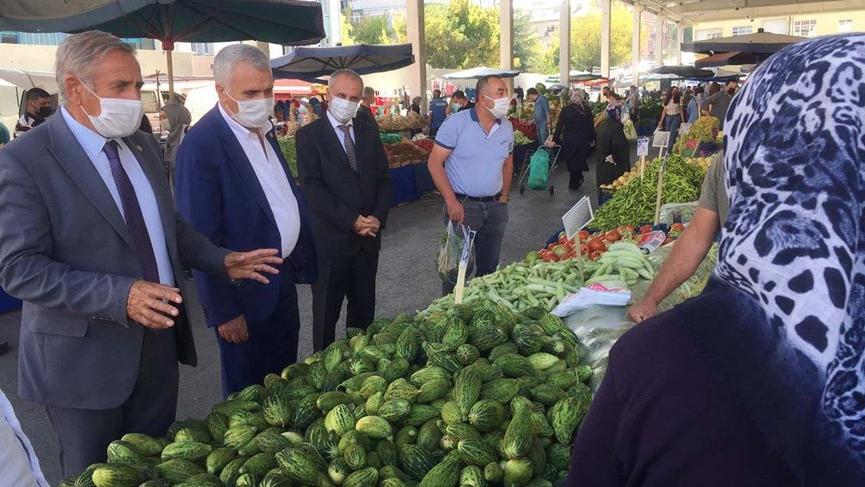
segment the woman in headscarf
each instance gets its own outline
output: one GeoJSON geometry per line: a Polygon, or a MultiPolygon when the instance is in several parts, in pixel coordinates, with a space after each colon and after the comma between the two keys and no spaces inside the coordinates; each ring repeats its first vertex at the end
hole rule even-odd
{"type": "Polygon", "coordinates": [[[173,177],[175,159],[178,149],[183,138],[191,123],[191,114],[182,104],[175,100],[171,100],[163,106],[163,111],[168,124],[169,131],[166,142],[165,156],[167,168],[169,168],[173,177]]]}
{"type": "Polygon", "coordinates": [[[621,102],[612,97],[606,108],[606,115],[598,125],[597,132],[596,152],[597,156],[596,171],[597,185],[609,185],[630,169],[630,144],[624,133],[624,127],[621,121],[622,107],[621,102]]]}
{"type": "Polygon", "coordinates": [[[569,185],[569,190],[578,190],[583,182],[584,178],[582,173],[588,170],[587,158],[591,151],[591,145],[595,137],[593,118],[590,110],[586,102],[586,93],[580,89],[571,90],[570,103],[561,110],[552,139],[562,147],[559,157],[566,162],[570,174],[569,185]]]}
{"type": "Polygon", "coordinates": [[[725,156],[731,212],[722,233],[718,268],[704,294],[629,330],[611,350],[607,373],[575,441],[569,486],[840,486],[865,486],[865,97],[861,88],[865,67],[865,34],[810,39],[783,49],[758,68],[732,102],[725,124],[728,129],[725,156]]]}

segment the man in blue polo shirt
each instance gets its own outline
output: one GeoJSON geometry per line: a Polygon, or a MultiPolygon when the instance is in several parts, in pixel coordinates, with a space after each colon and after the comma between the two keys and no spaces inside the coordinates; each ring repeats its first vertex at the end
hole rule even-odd
{"type": "Polygon", "coordinates": [[[542,145],[547,139],[551,125],[551,118],[549,102],[546,96],[539,93],[538,89],[533,87],[527,90],[526,95],[528,101],[534,103],[534,119],[536,126],[536,131],[538,143],[542,145]]]}
{"type": "Polygon", "coordinates": [[[449,111],[448,103],[441,96],[441,90],[433,90],[433,99],[429,102],[430,118],[430,137],[435,138],[439,129],[446,118],[449,111]]]}
{"type": "MultiPolygon", "coordinates": [[[[513,127],[506,117],[510,104],[507,87],[504,81],[496,76],[488,76],[480,79],[477,84],[477,102],[473,109],[462,111],[447,118],[439,129],[433,150],[428,161],[428,167],[437,188],[444,198],[448,217],[451,221],[463,223],[477,232],[475,240],[476,275],[481,276],[494,272],[498,265],[502,240],[508,218],[508,203],[513,171],[513,148],[514,142],[513,127]]],[[[442,287],[445,294],[450,294],[455,283],[445,282],[442,287]]]]}

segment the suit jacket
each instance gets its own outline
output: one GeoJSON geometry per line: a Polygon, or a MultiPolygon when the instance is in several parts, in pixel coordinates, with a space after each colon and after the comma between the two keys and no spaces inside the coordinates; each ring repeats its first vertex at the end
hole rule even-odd
{"type": "Polygon", "coordinates": [[[384,227],[392,200],[392,187],[385,152],[376,127],[364,122],[359,118],[354,119],[355,144],[357,154],[358,174],[352,170],[343,146],[326,115],[301,129],[296,134],[298,169],[304,190],[309,198],[315,223],[314,233],[319,254],[325,257],[347,256],[355,254],[361,250],[379,250],[381,241],[381,232],[375,238],[361,237],[352,230],[358,215],[374,215],[384,227]]]}
{"type": "MultiPolygon", "coordinates": [[[[129,288],[144,275],[124,220],[105,183],[61,116],[54,116],[0,150],[0,242],[0,286],[23,302],[19,360],[19,393],[23,398],[54,406],[87,409],[111,409],[127,400],[137,380],[144,328],[128,319],[126,309],[129,288]]],[[[152,136],[139,131],[124,140],[135,154],[155,193],[176,284],[183,285],[182,266],[191,266],[227,279],[223,262],[228,251],[215,246],[175,213],[156,141],[152,136]]],[[[184,311],[175,322],[179,361],[195,366],[196,356],[192,334],[184,311]]]]}
{"type": "MultiPolygon", "coordinates": [[[[356,119],[364,123],[374,126],[376,130],[380,130],[378,123],[370,108],[366,106],[361,105],[357,111],[356,115],[356,119]]],[[[326,116],[322,118],[326,118],[326,116]]]]}
{"type": "MultiPolygon", "coordinates": [[[[242,251],[264,248],[281,248],[281,237],[267,198],[242,147],[216,106],[189,130],[179,149],[176,162],[175,191],[178,210],[198,230],[218,245],[242,251]]],[[[294,182],[272,131],[265,136],[286,170],[287,177],[298,203],[301,225],[298,241],[282,273],[269,277],[270,284],[265,285],[249,280],[236,285],[198,271],[195,278],[208,326],[217,326],[241,315],[251,322],[261,321],[272,314],[278,302],[280,286],[312,282],[316,279],[317,263],[308,208],[302,193],[294,182]]]]}

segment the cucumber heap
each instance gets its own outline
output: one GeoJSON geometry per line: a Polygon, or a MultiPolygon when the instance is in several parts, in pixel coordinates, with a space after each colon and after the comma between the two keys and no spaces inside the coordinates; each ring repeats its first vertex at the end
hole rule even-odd
{"type": "Polygon", "coordinates": [[[562,483],[567,474],[573,437],[591,401],[591,368],[579,362],[584,348],[562,321],[538,306],[517,314],[501,304],[481,300],[444,311],[430,311],[414,317],[402,316],[394,320],[377,320],[367,330],[349,329],[347,338],[334,342],[327,349],[264,378],[264,384],[250,386],[216,405],[205,419],[174,422],[164,439],[131,433],[109,444],[106,463],[93,465],[78,476],[64,480],[61,486],[131,487],[192,486],[261,487],[361,487],[552,486],[562,483]]]}

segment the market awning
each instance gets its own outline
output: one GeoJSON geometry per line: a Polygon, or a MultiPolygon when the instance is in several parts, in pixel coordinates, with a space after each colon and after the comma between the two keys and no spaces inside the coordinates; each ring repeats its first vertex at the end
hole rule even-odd
{"type": "Polygon", "coordinates": [[[772,54],[789,45],[805,40],[807,38],[766,32],[761,27],[756,33],[710,39],[680,44],[683,51],[707,54],[712,54],[724,52],[736,52],[756,54],[772,54]]]}
{"type": "Polygon", "coordinates": [[[298,47],[287,55],[271,60],[271,67],[276,78],[290,78],[316,81],[339,69],[351,69],[362,75],[390,71],[411,65],[415,62],[411,44],[389,45],[378,45],[360,44],[351,46],[329,47],[298,47]]]}
{"type": "Polygon", "coordinates": [[[496,76],[504,78],[512,78],[519,75],[521,71],[505,70],[495,68],[483,67],[477,67],[444,75],[444,78],[449,79],[478,79],[487,76],[496,76]]]}
{"type": "Polygon", "coordinates": [[[753,65],[758,64],[770,56],[772,54],[762,54],[746,53],[738,51],[733,51],[729,52],[723,52],[715,54],[699,59],[695,61],[695,66],[700,67],[716,67],[732,65],[753,65]]]}
{"type": "Polygon", "coordinates": [[[23,90],[28,90],[34,88],[41,88],[52,94],[58,93],[58,87],[54,73],[13,69],[0,69],[0,79],[23,90]]]}
{"type": "Polygon", "coordinates": [[[684,78],[706,78],[714,76],[715,73],[711,70],[699,69],[693,66],[662,66],[651,71],[652,73],[662,75],[673,75],[684,78]]]}

